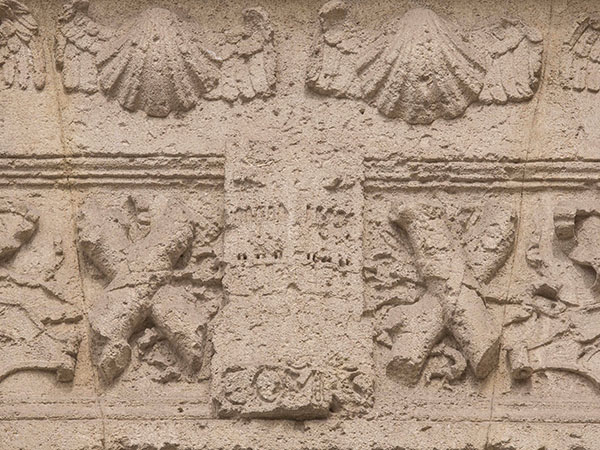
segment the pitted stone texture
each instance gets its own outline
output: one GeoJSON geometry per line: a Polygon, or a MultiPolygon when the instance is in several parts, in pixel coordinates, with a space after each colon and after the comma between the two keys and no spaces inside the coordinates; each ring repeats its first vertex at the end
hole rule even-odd
{"type": "Polygon", "coordinates": [[[29,448],[141,450],[206,449],[436,449],[441,450],[596,449],[600,419],[599,251],[600,201],[598,190],[600,8],[595,0],[454,1],[426,0],[243,2],[236,0],[0,0],[0,449],[29,448]]]}
{"type": "Polygon", "coordinates": [[[362,318],[360,266],[361,262],[362,189],[351,169],[356,159],[342,150],[333,157],[338,167],[332,174],[328,154],[299,154],[297,163],[290,163],[294,149],[262,139],[260,133],[255,133],[252,138],[235,143],[226,166],[227,212],[232,224],[225,232],[225,258],[227,265],[224,286],[229,301],[215,322],[215,355],[212,362],[212,393],[219,417],[285,418],[298,419],[322,418],[337,413],[351,415],[366,412],[373,403],[374,385],[371,354],[372,342],[370,324],[362,318]],[[281,146],[280,151],[273,151],[273,146],[281,146]]]}
{"type": "Polygon", "coordinates": [[[69,217],[58,217],[49,204],[68,206],[68,200],[60,195],[41,194],[43,200],[31,193],[16,201],[15,192],[4,191],[0,200],[0,222],[2,226],[2,234],[0,238],[0,382],[10,378],[24,382],[30,373],[50,373],[59,384],[74,381],[80,342],[83,330],[80,324],[83,317],[74,250],[69,234],[63,233],[61,228],[71,221],[69,217]]]}
{"type": "MultiPolygon", "coordinates": [[[[116,196],[99,193],[85,197],[78,215],[78,242],[83,255],[88,277],[97,284],[88,313],[91,335],[91,357],[105,383],[111,385],[135,360],[134,367],[142,365],[155,374],[150,378],[160,383],[183,381],[187,375],[196,377],[211,358],[210,321],[222,305],[221,286],[222,269],[219,262],[221,222],[218,206],[199,205],[185,193],[166,195],[158,192],[124,193],[116,196]]],[[[132,367],[130,374],[135,377],[136,369],[132,367]]]]}

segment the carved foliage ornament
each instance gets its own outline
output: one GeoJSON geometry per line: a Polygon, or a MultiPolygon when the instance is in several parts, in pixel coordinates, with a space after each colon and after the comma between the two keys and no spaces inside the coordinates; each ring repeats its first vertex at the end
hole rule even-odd
{"type": "Polygon", "coordinates": [[[578,91],[588,90],[591,92],[600,92],[600,21],[598,17],[586,17],[578,22],[570,38],[564,44],[564,48],[562,66],[562,80],[565,87],[571,89],[578,91]]]}
{"type": "Polygon", "coordinates": [[[181,19],[174,13],[162,8],[148,9],[116,30],[95,22],[88,14],[89,1],[85,0],[71,0],[65,7],[60,23],[56,46],[58,68],[62,71],[64,87],[69,92],[95,93],[99,90],[109,98],[115,98],[125,109],[133,111],[144,110],[149,116],[164,117],[175,111],[189,111],[202,99],[211,100],[222,99],[229,102],[239,99],[244,101],[272,95],[275,83],[275,57],[273,47],[273,34],[267,14],[261,8],[250,8],[243,11],[244,26],[239,30],[228,34],[217,52],[207,49],[198,36],[199,32],[194,25],[181,19]]]}
{"type": "MultiPolygon", "coordinates": [[[[81,320],[82,316],[72,304],[60,294],[53,284],[54,271],[60,266],[61,262],[46,273],[38,267],[25,272],[14,268],[11,263],[14,259],[33,238],[38,229],[38,215],[26,207],[3,203],[0,207],[0,223],[2,230],[0,237],[0,381],[13,374],[20,371],[41,370],[55,373],[59,382],[70,382],[74,377],[77,353],[79,345],[79,334],[64,324],[72,324],[81,320]]],[[[62,250],[57,251],[62,256],[62,250]]]]}
{"type": "Polygon", "coordinates": [[[578,207],[571,202],[556,206],[553,219],[555,239],[551,246],[538,245],[529,250],[528,264],[538,272],[538,278],[523,295],[523,299],[512,309],[508,331],[515,337],[509,350],[509,359],[513,380],[527,380],[536,372],[554,372],[574,374],[591,383],[596,389],[600,389],[600,318],[598,302],[598,272],[600,268],[600,249],[598,238],[600,230],[600,208],[578,207]],[[558,257],[561,253],[568,258],[568,262],[558,257]]]}
{"type": "Polygon", "coordinates": [[[516,20],[504,19],[489,27],[477,29],[465,34],[457,31],[454,25],[428,9],[418,8],[410,10],[393,24],[393,31],[369,37],[352,29],[347,20],[348,8],[345,3],[335,0],[324,5],[320,11],[322,37],[313,50],[307,76],[307,86],[320,94],[343,98],[361,99],[375,105],[383,116],[402,119],[412,124],[428,124],[439,118],[451,119],[462,115],[468,106],[474,102],[503,104],[531,99],[538,86],[542,60],[542,39],[539,33],[516,20]]]}
{"type": "Polygon", "coordinates": [[[23,90],[33,86],[37,89],[42,89],[45,84],[45,65],[42,47],[40,40],[37,23],[26,6],[15,0],[0,0],[0,90],[17,87],[23,90]]]}

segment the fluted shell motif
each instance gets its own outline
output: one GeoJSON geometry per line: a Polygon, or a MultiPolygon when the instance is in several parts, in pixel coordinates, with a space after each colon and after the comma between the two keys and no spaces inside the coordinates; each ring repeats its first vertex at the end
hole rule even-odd
{"type": "Polygon", "coordinates": [[[218,78],[214,68],[198,44],[195,46],[193,33],[187,29],[187,25],[172,12],[159,8],[153,8],[146,11],[127,25],[110,40],[98,54],[97,61],[100,87],[108,97],[116,98],[123,107],[129,110],[143,110],[150,116],[165,117],[172,111],[187,111],[195,106],[199,98],[211,90],[216,86],[218,78]]]}
{"type": "Polygon", "coordinates": [[[470,103],[476,101],[483,85],[485,70],[476,51],[456,32],[450,24],[429,9],[417,8],[409,11],[399,20],[396,33],[387,46],[373,63],[368,66],[361,75],[363,82],[362,90],[365,97],[373,99],[381,113],[389,117],[400,117],[410,123],[427,124],[440,117],[448,119],[457,117],[463,113],[470,103]]]}

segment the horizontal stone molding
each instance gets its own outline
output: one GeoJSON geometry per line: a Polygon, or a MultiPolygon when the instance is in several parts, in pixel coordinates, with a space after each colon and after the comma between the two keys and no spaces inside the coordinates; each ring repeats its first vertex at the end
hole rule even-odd
{"type": "Polygon", "coordinates": [[[371,159],[364,162],[366,190],[409,189],[427,189],[440,187],[500,189],[505,190],[539,190],[550,188],[585,189],[595,187],[600,181],[600,161],[571,161],[543,160],[495,162],[481,161],[426,161],[404,160],[379,160],[371,159]]]}
{"type": "Polygon", "coordinates": [[[0,158],[0,186],[56,186],[60,187],[106,185],[158,185],[193,184],[222,185],[224,178],[224,158],[220,156],[114,156],[76,156],[37,158],[30,157],[16,158],[0,158]]]}

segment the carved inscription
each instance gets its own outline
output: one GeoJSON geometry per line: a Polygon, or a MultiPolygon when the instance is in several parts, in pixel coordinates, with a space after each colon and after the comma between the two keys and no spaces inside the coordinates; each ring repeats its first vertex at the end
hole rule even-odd
{"type": "Polygon", "coordinates": [[[348,244],[351,240],[351,231],[350,227],[355,216],[354,212],[347,210],[346,205],[333,203],[331,204],[307,204],[302,226],[302,239],[306,252],[300,255],[305,264],[335,268],[339,270],[347,270],[352,263],[356,263],[346,249],[348,244]]]}
{"type": "Polygon", "coordinates": [[[288,238],[287,233],[287,227],[289,219],[289,215],[284,205],[280,202],[265,203],[240,206],[235,206],[230,214],[234,226],[240,237],[235,258],[235,264],[246,266],[277,263],[282,261],[288,238]],[[241,224],[249,224],[254,224],[250,227],[242,227],[241,224]]]}
{"type": "Polygon", "coordinates": [[[325,388],[324,374],[306,364],[297,365],[291,364],[287,366],[260,366],[253,368],[248,367],[228,369],[223,376],[223,387],[222,398],[218,399],[221,415],[226,416],[234,413],[239,409],[252,411],[252,417],[276,417],[285,411],[288,417],[291,410],[298,418],[307,417],[325,417],[328,413],[329,405],[331,401],[330,394],[325,388]]]}
{"type": "Polygon", "coordinates": [[[226,370],[220,381],[222,388],[215,400],[218,406],[220,415],[224,417],[235,416],[245,416],[259,418],[274,418],[281,417],[301,419],[308,418],[324,418],[337,410],[343,402],[347,406],[372,406],[373,386],[368,377],[356,369],[337,370],[330,368],[322,371],[305,362],[282,365],[262,365],[254,367],[233,367],[226,370]]]}

